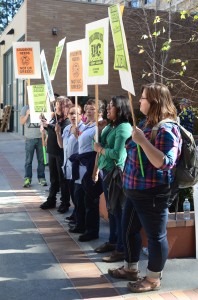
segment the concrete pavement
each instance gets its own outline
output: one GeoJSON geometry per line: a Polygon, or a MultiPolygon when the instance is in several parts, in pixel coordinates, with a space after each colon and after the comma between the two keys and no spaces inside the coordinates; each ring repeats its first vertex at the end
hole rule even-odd
{"type": "MultiPolygon", "coordinates": [[[[131,300],[144,299],[164,299],[168,300],[183,299],[198,299],[198,261],[194,258],[168,260],[163,275],[162,287],[160,291],[138,295],[129,293],[126,287],[127,281],[113,279],[108,276],[107,268],[121,266],[121,263],[108,264],[101,261],[103,254],[97,254],[92,250],[103,242],[107,241],[108,235],[108,223],[101,219],[100,239],[86,243],[77,242],[78,234],[69,234],[67,225],[64,221],[66,215],[59,214],[55,209],[48,211],[42,211],[39,207],[40,203],[46,200],[46,187],[39,186],[36,176],[37,161],[34,157],[33,170],[34,175],[31,188],[27,189],[22,188],[24,172],[24,138],[14,133],[0,133],[0,260],[0,300],[8,300],[13,299],[17,300],[30,299],[46,300],[54,299],[58,300],[67,299],[121,299],[126,298],[131,300]]],[[[140,265],[141,275],[144,275],[147,263],[147,257],[142,254],[140,265]]],[[[49,175],[48,168],[46,168],[46,178],[49,183],[49,175]]]]}

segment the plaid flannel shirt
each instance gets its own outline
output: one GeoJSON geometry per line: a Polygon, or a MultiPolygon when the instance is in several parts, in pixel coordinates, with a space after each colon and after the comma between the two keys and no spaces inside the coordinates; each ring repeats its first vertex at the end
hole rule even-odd
{"type": "MultiPolygon", "coordinates": [[[[141,153],[144,171],[144,177],[142,177],[138,156],[137,147],[136,143],[131,140],[126,144],[127,156],[123,176],[123,183],[124,189],[133,189],[142,190],[152,188],[161,185],[173,182],[174,177],[172,169],[176,164],[181,153],[182,140],[181,135],[179,129],[177,125],[173,123],[164,123],[159,129],[154,142],[153,143],[157,149],[163,152],[165,156],[163,164],[160,169],[158,169],[152,165],[145,154],[141,148],[141,153]]],[[[143,131],[147,139],[150,140],[151,136],[151,132],[152,128],[144,128],[143,131]]],[[[144,121],[138,126],[142,129],[144,125],[144,121]]]]}

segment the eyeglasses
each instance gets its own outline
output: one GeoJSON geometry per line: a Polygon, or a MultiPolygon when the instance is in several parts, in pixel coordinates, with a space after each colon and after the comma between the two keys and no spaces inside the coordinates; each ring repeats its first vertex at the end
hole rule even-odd
{"type": "Polygon", "coordinates": [[[148,99],[146,97],[141,97],[140,100],[148,99]]]}
{"type": "MultiPolygon", "coordinates": [[[[70,112],[72,113],[69,113],[69,115],[75,115],[77,114],[74,112],[70,112]]],[[[82,115],[79,113],[77,113],[78,115],[82,115]]]]}
{"type": "Polygon", "coordinates": [[[115,106],[113,104],[109,104],[108,103],[107,108],[111,108],[115,106]]]}

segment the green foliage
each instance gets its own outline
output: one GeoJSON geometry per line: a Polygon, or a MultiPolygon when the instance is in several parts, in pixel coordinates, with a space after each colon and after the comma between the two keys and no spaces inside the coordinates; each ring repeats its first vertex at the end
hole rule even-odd
{"type": "Polygon", "coordinates": [[[1,32],[5,29],[16,13],[20,7],[23,2],[23,0],[0,0],[0,32],[1,32]]]}
{"type": "Polygon", "coordinates": [[[198,20],[198,15],[195,15],[193,18],[194,21],[198,20]]]}
{"type": "Polygon", "coordinates": [[[180,18],[182,19],[186,19],[186,17],[188,17],[190,15],[189,12],[184,10],[185,11],[181,11],[180,14],[180,18]]]}
{"type": "Polygon", "coordinates": [[[160,29],[159,31],[156,31],[151,34],[155,37],[158,37],[161,33],[160,29]]]}
{"type": "Polygon", "coordinates": [[[159,16],[156,16],[154,20],[153,24],[160,23],[161,20],[159,16]]]}
{"type": "Polygon", "coordinates": [[[167,51],[171,48],[171,44],[172,40],[170,39],[164,43],[161,49],[163,51],[167,51]]]}
{"type": "Polygon", "coordinates": [[[181,68],[180,72],[179,70],[179,75],[182,76],[184,75],[184,73],[186,70],[188,62],[188,60],[183,61],[180,59],[171,59],[170,62],[172,64],[180,64],[181,68]]]}

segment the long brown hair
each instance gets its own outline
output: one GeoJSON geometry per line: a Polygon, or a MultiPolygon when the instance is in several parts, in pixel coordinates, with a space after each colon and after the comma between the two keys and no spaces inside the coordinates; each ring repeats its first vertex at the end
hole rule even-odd
{"type": "Polygon", "coordinates": [[[168,118],[174,120],[176,120],[177,114],[176,108],[172,100],[172,98],[169,89],[164,85],[160,83],[151,83],[142,86],[142,93],[145,89],[146,94],[146,98],[150,104],[150,108],[148,113],[147,116],[146,126],[152,126],[152,127],[162,120],[168,118]]]}

